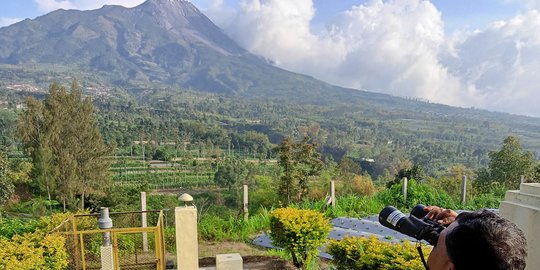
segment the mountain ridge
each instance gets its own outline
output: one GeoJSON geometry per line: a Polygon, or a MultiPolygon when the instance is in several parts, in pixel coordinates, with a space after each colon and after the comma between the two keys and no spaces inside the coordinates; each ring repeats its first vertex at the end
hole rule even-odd
{"type": "MultiPolygon", "coordinates": [[[[258,90],[258,95],[273,91],[276,86],[272,80],[286,82],[300,89],[302,82],[296,82],[301,75],[286,71],[267,64],[262,58],[254,55],[239,46],[227,36],[194,6],[188,1],[149,0],[136,7],[106,6],[99,9],[87,11],[69,10],[58,10],[31,20],[26,20],[0,30],[0,63],[19,66],[54,65],[61,65],[89,73],[95,73],[112,85],[129,87],[155,84],[172,85],[206,91],[232,94],[258,90]]],[[[325,82],[311,82],[315,88],[331,89],[325,82]]]]}
{"type": "MultiPolygon", "coordinates": [[[[5,83],[13,82],[18,83],[18,77],[25,78],[24,82],[45,86],[55,78],[66,77],[80,78],[81,83],[135,89],[170,87],[178,87],[250,98],[274,99],[315,104],[324,104],[335,101],[361,104],[372,103],[387,107],[396,106],[403,109],[416,106],[412,101],[384,94],[334,86],[305,75],[287,71],[269,64],[261,57],[252,54],[239,46],[189,1],[179,0],[149,0],[133,8],[115,5],[106,5],[99,9],[85,11],[75,10],[57,10],[32,20],[28,19],[7,27],[0,28],[0,77],[5,83]],[[32,70],[40,70],[34,79],[21,71],[32,74],[32,70]]],[[[446,106],[421,103],[429,111],[447,111],[446,106]]]]}

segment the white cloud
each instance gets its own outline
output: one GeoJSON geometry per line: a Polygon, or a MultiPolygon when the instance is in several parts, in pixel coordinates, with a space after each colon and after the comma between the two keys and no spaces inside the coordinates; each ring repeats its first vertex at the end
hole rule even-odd
{"type": "Polygon", "coordinates": [[[101,7],[104,5],[121,5],[127,7],[133,7],[140,4],[144,2],[144,0],[35,0],[40,10],[47,12],[62,8],[63,9],[78,9],[83,10],[96,9],[101,7]]]}
{"type": "Polygon", "coordinates": [[[310,27],[316,11],[312,0],[242,0],[237,11],[223,5],[222,1],[216,0],[217,5],[204,11],[211,19],[220,18],[218,24],[241,45],[252,52],[273,60],[276,65],[292,71],[311,75],[334,84],[403,96],[421,97],[436,102],[467,107],[471,106],[501,111],[540,116],[540,107],[536,105],[540,95],[536,86],[540,85],[540,51],[540,14],[533,10],[507,21],[494,22],[489,28],[471,33],[460,32],[445,36],[441,13],[427,0],[373,0],[369,3],[352,7],[327,23],[327,29],[316,34],[310,27]],[[220,17],[220,10],[227,10],[226,15],[220,17]]]}
{"type": "Polygon", "coordinates": [[[482,100],[481,106],[489,109],[540,116],[540,109],[537,104],[540,97],[540,13],[534,9],[524,14],[519,15],[510,20],[496,22],[490,25],[486,30],[474,33],[462,42],[456,45],[456,55],[446,61],[450,71],[468,84],[474,87],[482,100]]]}
{"type": "Polygon", "coordinates": [[[42,11],[47,12],[59,9],[72,9],[76,7],[69,1],[67,0],[58,1],[54,0],[35,0],[36,4],[37,2],[38,8],[42,11]]]}
{"type": "Polygon", "coordinates": [[[224,26],[229,34],[243,46],[253,52],[273,60],[278,66],[301,73],[305,73],[335,84],[404,96],[418,96],[434,101],[463,106],[463,100],[471,101],[461,96],[459,81],[447,72],[446,68],[439,63],[438,55],[445,42],[441,13],[428,1],[415,0],[373,1],[368,4],[355,6],[335,18],[323,33],[313,33],[309,27],[316,11],[311,0],[290,1],[286,0],[244,0],[236,17],[230,24],[224,26]]]}
{"type": "Polygon", "coordinates": [[[10,25],[20,21],[22,20],[18,18],[10,18],[0,17],[0,27],[2,27],[10,25]]]}

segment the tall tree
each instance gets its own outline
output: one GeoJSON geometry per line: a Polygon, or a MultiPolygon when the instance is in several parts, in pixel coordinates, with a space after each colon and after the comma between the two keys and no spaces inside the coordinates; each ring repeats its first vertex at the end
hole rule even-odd
{"type": "Polygon", "coordinates": [[[519,187],[520,179],[520,175],[524,175],[527,179],[534,178],[534,159],[531,152],[524,152],[517,137],[509,136],[504,139],[501,150],[497,151],[490,151],[489,154],[490,162],[488,168],[479,171],[476,183],[476,186],[483,191],[489,191],[493,183],[497,183],[505,189],[516,189],[519,187]]]}
{"type": "Polygon", "coordinates": [[[33,175],[36,186],[41,190],[46,192],[49,201],[52,201],[53,193],[56,189],[57,184],[56,179],[57,174],[58,176],[58,170],[57,166],[54,166],[54,160],[52,151],[49,146],[45,141],[41,146],[38,147],[34,155],[33,162],[33,175]]]}
{"type": "Polygon", "coordinates": [[[296,186],[294,182],[295,172],[295,164],[294,149],[294,145],[290,138],[286,137],[283,141],[279,147],[279,158],[278,163],[282,170],[282,175],[280,176],[279,189],[278,188],[280,197],[284,200],[287,205],[294,200],[292,197],[295,192],[296,194],[296,186]]]}
{"type": "Polygon", "coordinates": [[[318,175],[322,169],[322,163],[320,155],[317,151],[315,145],[310,143],[309,137],[305,137],[300,143],[293,143],[289,138],[285,138],[279,148],[279,158],[278,163],[283,172],[280,178],[279,192],[286,203],[297,202],[302,201],[309,191],[309,187],[308,182],[310,177],[318,175]]]}
{"type": "Polygon", "coordinates": [[[219,166],[214,176],[214,182],[222,187],[227,187],[230,192],[235,184],[239,182],[245,170],[245,165],[243,160],[232,158],[227,158],[223,165],[219,166]]]}
{"type": "Polygon", "coordinates": [[[20,116],[18,122],[18,132],[25,149],[32,159],[34,164],[33,175],[39,187],[50,196],[53,189],[57,190],[56,196],[60,198],[64,205],[74,206],[77,195],[80,199],[82,209],[84,206],[84,200],[90,194],[102,193],[110,183],[109,162],[105,157],[110,153],[110,148],[105,145],[94,119],[92,102],[89,97],[83,97],[79,86],[74,82],[69,91],[57,83],[52,84],[44,101],[39,101],[32,97],[26,99],[27,108],[20,116]]]}

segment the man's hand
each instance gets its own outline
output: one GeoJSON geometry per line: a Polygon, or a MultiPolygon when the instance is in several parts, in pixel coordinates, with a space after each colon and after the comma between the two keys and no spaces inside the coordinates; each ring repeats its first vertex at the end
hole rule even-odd
{"type": "Polygon", "coordinates": [[[452,223],[454,221],[458,214],[454,211],[450,209],[444,209],[440,207],[436,206],[428,206],[423,210],[429,213],[426,216],[426,217],[435,221],[443,225],[448,225],[452,223]]]}

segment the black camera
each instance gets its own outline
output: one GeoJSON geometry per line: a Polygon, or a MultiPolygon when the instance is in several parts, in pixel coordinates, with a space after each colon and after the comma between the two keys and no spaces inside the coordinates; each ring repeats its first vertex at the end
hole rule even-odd
{"type": "Polygon", "coordinates": [[[409,236],[419,240],[424,240],[435,247],[436,245],[440,234],[446,227],[426,217],[427,213],[424,210],[425,206],[420,204],[413,208],[410,215],[408,216],[404,214],[399,210],[392,206],[385,207],[379,214],[379,222],[384,226],[409,236]]]}

